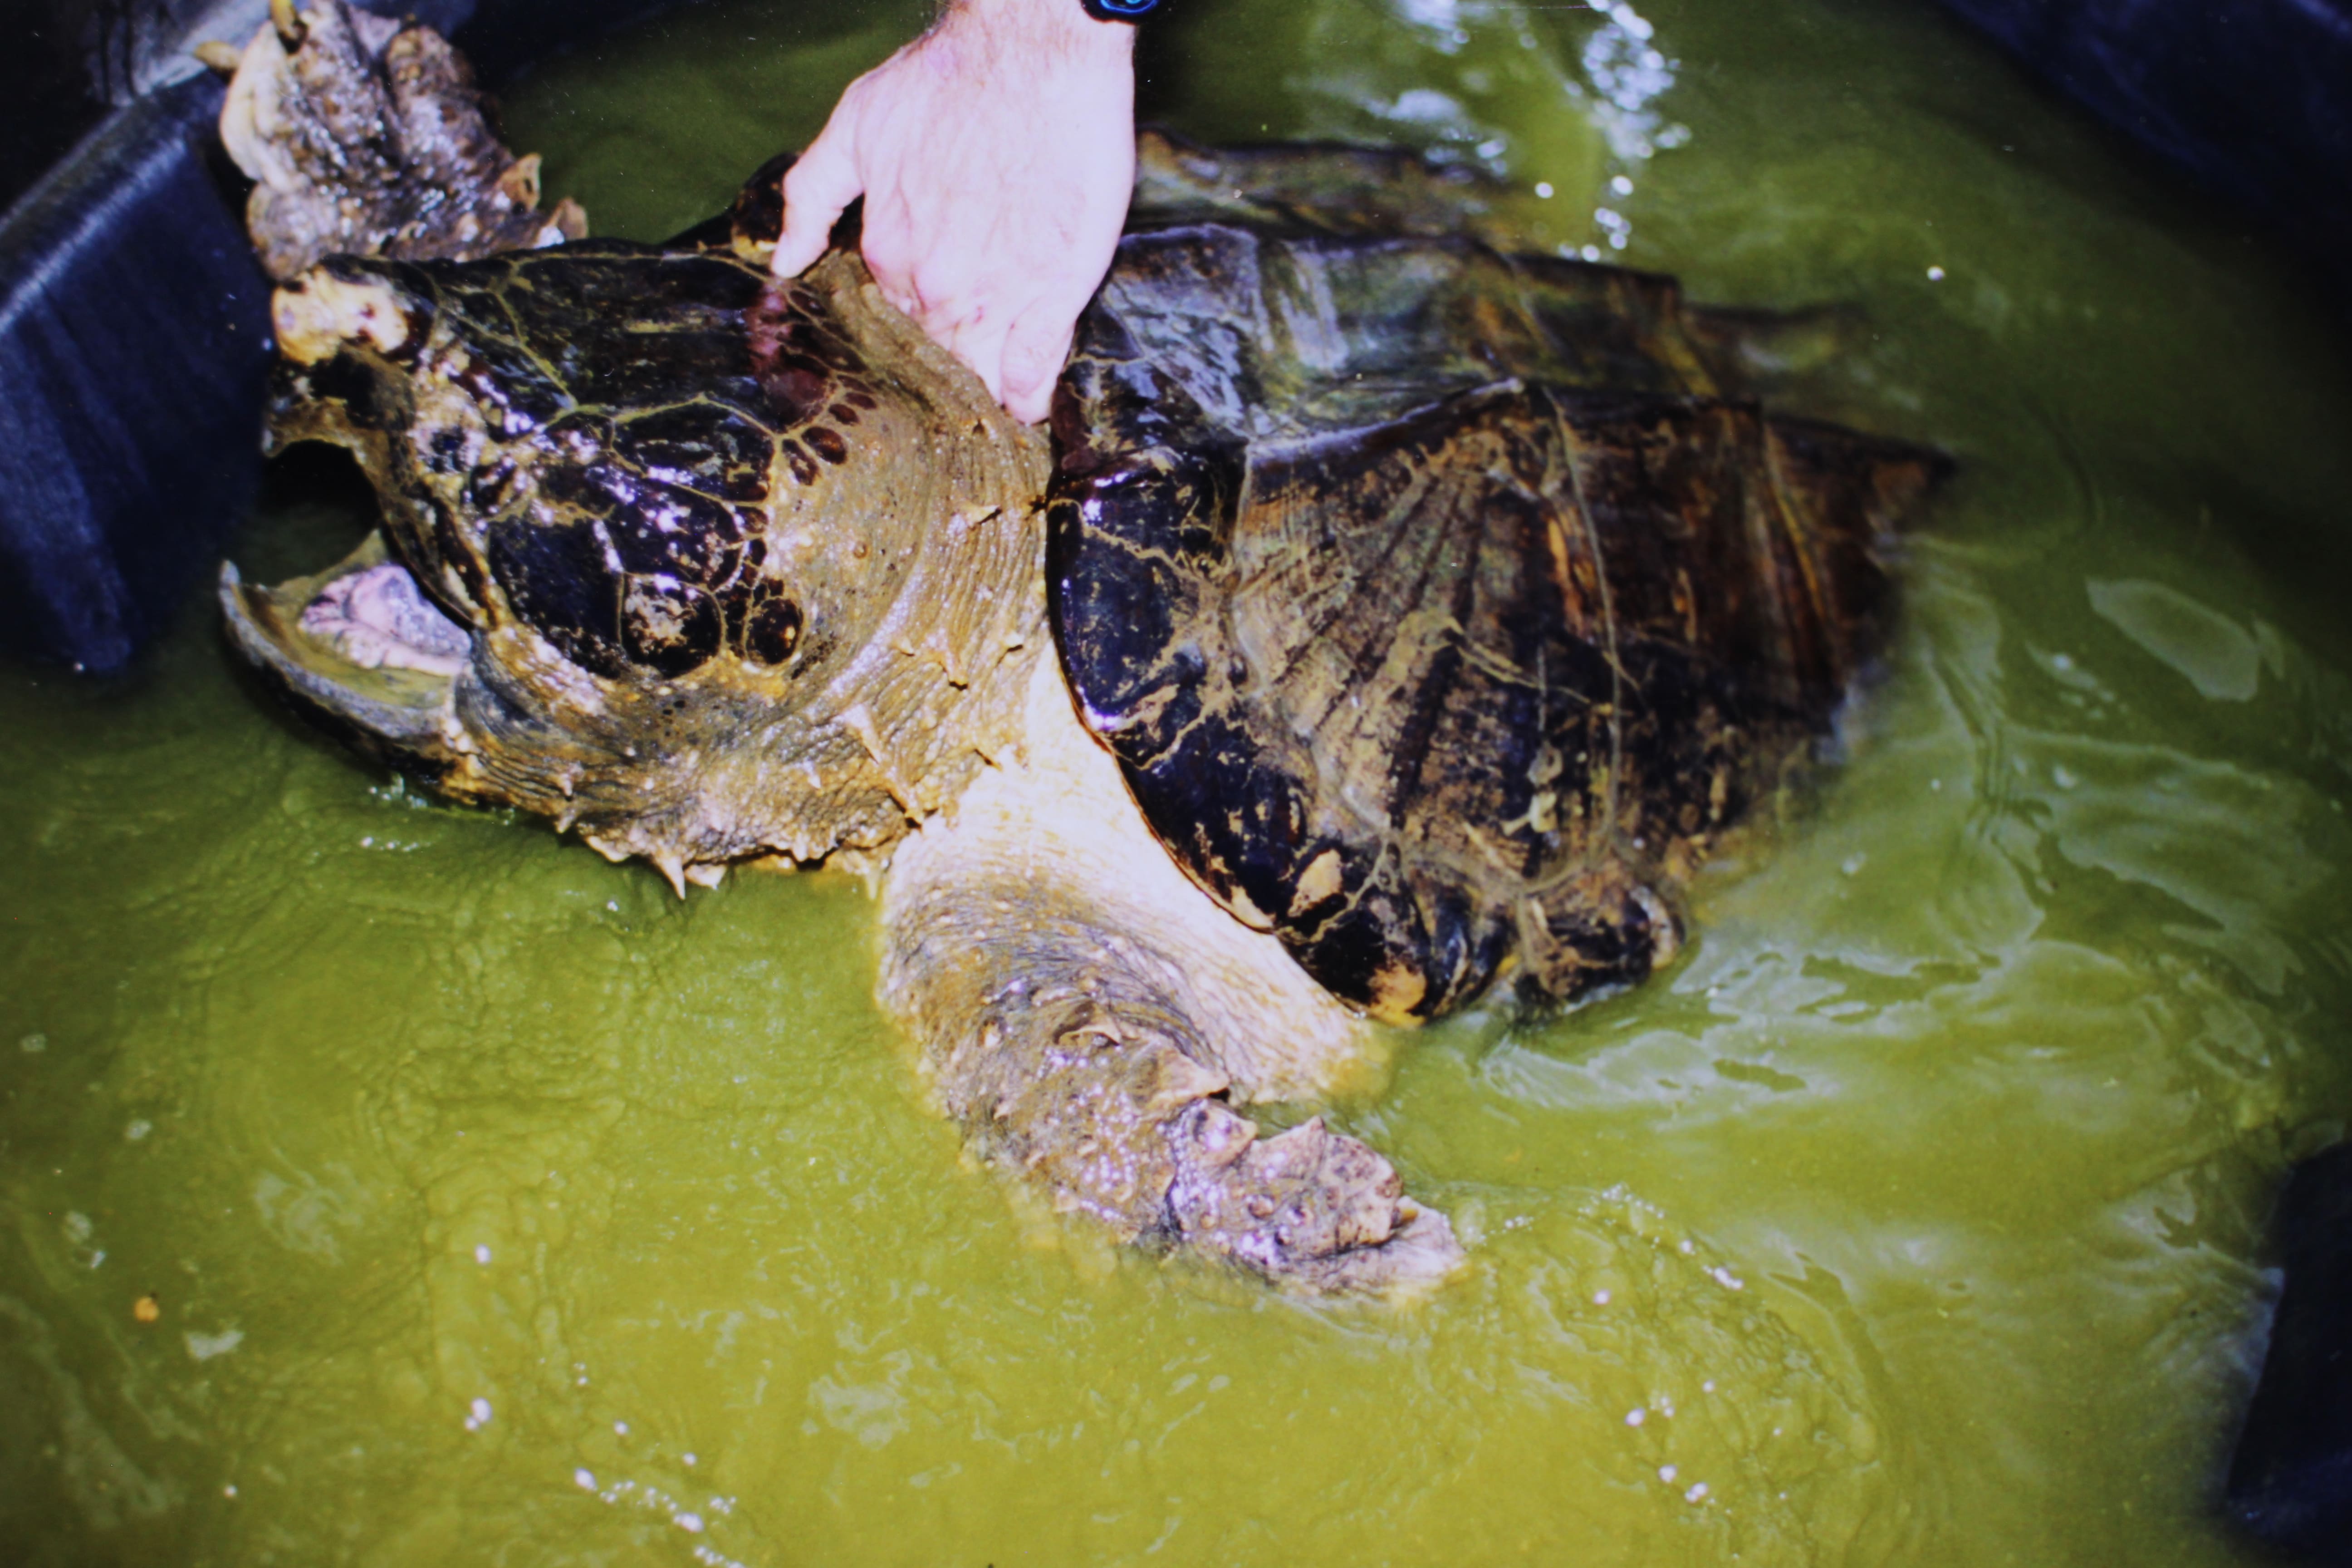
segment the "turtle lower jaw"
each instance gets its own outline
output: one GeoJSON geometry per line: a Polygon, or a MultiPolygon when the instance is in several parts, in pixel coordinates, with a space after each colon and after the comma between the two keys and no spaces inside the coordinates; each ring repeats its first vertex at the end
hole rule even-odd
{"type": "Polygon", "coordinates": [[[323,572],[268,586],[244,582],[233,563],[223,565],[218,592],[230,637],[247,658],[280,681],[300,704],[404,756],[438,763],[447,761],[456,727],[454,700],[457,680],[470,658],[474,634],[446,617],[424,597],[404,568],[391,560],[380,532],[373,531],[351,555],[323,572]]]}

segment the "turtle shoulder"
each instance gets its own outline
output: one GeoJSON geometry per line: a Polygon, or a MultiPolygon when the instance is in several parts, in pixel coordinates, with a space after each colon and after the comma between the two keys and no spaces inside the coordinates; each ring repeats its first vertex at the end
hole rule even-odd
{"type": "Polygon", "coordinates": [[[1675,886],[1760,785],[1822,726],[1876,636],[1888,595],[1879,548],[1935,477],[1932,455],[1827,427],[1773,421],[1750,402],[1723,396],[1678,347],[1672,281],[1589,268],[1560,272],[1461,242],[1276,235],[1199,224],[1131,240],[1091,314],[1063,389],[1048,525],[1049,588],[1062,657],[1084,720],[1114,753],[1149,823],[1192,879],[1244,921],[1276,932],[1307,970],[1350,1005],[1397,1022],[1433,1018],[1479,993],[1514,954],[1538,992],[1563,996],[1643,974],[1675,950],[1675,886]]]}

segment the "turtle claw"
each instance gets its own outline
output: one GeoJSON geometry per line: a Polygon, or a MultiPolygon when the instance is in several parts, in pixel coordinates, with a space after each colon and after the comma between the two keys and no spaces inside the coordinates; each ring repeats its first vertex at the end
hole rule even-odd
{"type": "Polygon", "coordinates": [[[1205,1101],[1187,1111],[1172,1131],[1181,1153],[1168,1204],[1182,1242],[1265,1276],[1278,1285],[1319,1294],[1392,1295],[1415,1293],[1438,1284],[1459,1268],[1465,1255],[1445,1216],[1402,1197],[1401,1179],[1388,1161],[1360,1141],[1329,1131],[1318,1117],[1270,1139],[1257,1141],[1252,1125],[1220,1102],[1205,1101]]]}

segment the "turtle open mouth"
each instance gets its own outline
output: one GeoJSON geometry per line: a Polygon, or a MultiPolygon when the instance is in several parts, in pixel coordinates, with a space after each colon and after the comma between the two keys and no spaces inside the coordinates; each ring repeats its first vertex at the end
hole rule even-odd
{"type": "Polygon", "coordinates": [[[472,634],[431,605],[406,567],[392,559],[380,531],[372,531],[356,551],[327,570],[271,586],[246,583],[233,563],[224,563],[218,591],[230,635],[244,653],[310,705],[371,736],[412,752],[440,751],[453,715],[453,689],[471,653],[472,634]]]}
{"type": "Polygon", "coordinates": [[[331,642],[349,660],[366,668],[406,668],[452,677],[461,668],[470,644],[464,632],[424,600],[407,569],[387,562],[331,581],[301,612],[300,629],[331,642]]]}

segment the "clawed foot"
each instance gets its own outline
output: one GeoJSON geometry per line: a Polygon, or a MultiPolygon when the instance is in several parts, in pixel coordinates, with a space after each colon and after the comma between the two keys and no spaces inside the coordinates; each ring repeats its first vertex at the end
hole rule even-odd
{"type": "Polygon", "coordinates": [[[1034,689],[1028,756],[967,790],[954,821],[931,823],[895,851],[884,889],[882,1003],[924,1050],[930,1088],[979,1155],[1024,1179],[1060,1213],[1092,1216],[1120,1240],[1159,1254],[1184,1252],[1302,1294],[1407,1300],[1431,1291],[1460,1268],[1465,1255],[1444,1216],[1405,1197],[1398,1173],[1376,1151],[1315,1121],[1265,1137],[1241,1108],[1255,1100],[1298,1102],[1358,1091],[1374,1078],[1383,1044],[1311,980],[1275,939],[1240,926],[1181,875],[1129,798],[1109,758],[1076,721],[1057,668],[1041,664],[1034,689]]]}
{"type": "Polygon", "coordinates": [[[491,132],[468,68],[438,35],[420,26],[352,9],[341,0],[315,0],[298,16],[291,0],[273,0],[271,19],[241,52],[211,47],[199,56],[215,68],[234,72],[220,122],[224,147],[257,187],[247,207],[248,226],[268,271],[289,280],[331,254],[465,258],[562,242],[585,235],[585,215],[569,200],[541,214],[537,160],[514,158],[491,132]]]}
{"type": "Polygon", "coordinates": [[[1408,1199],[1390,1162],[1358,1140],[1328,1131],[1319,1117],[1268,1139],[1229,1104],[1226,1075],[1202,1066],[1177,1044],[1169,1017],[1134,1009],[1117,1016],[1081,997],[1064,997],[1057,1021],[1031,1032],[1005,1026],[1014,1020],[1040,1026],[1057,1005],[1039,999],[1036,1010],[997,1019],[939,1062],[948,1108],[981,1145],[1042,1183],[1058,1209],[1093,1214],[1131,1240],[1162,1240],[1303,1293],[1394,1297],[1420,1294],[1455,1272],[1465,1256],[1445,1217],[1408,1199]],[[1024,1037],[1044,1048],[1024,1050],[1024,1037]]]}
{"type": "Polygon", "coordinates": [[[1435,1286],[1459,1268],[1465,1255],[1445,1217],[1402,1196],[1401,1179],[1384,1158],[1359,1141],[1328,1131],[1319,1118],[1260,1142],[1255,1125],[1218,1100],[1203,1100],[1187,1109],[1169,1128],[1179,1168],[1169,1193],[1169,1206],[1183,1242],[1263,1275],[1276,1284],[1319,1293],[1388,1295],[1410,1294],[1435,1286]]]}

